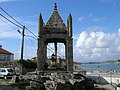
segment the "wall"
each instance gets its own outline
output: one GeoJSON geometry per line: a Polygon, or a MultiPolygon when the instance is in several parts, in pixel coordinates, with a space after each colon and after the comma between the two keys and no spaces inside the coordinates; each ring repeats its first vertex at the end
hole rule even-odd
{"type": "Polygon", "coordinates": [[[13,61],[14,59],[14,55],[1,54],[0,55],[0,61],[13,61]]]}

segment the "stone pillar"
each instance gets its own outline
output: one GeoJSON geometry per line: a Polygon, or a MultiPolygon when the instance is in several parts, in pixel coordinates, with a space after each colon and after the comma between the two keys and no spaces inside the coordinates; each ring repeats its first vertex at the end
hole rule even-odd
{"type": "Polygon", "coordinates": [[[67,20],[67,30],[68,36],[66,40],[66,47],[67,53],[66,51],[67,63],[67,71],[69,72],[73,72],[73,44],[72,31],[72,16],[70,13],[67,20]]]}
{"type": "Polygon", "coordinates": [[[54,43],[55,47],[55,58],[57,62],[57,42],[54,43]]]}
{"type": "Polygon", "coordinates": [[[66,42],[66,47],[67,53],[66,51],[67,59],[66,57],[67,61],[67,71],[69,72],[73,72],[73,39],[72,38],[68,38],[66,42]]]}
{"type": "Polygon", "coordinates": [[[39,47],[38,46],[37,57],[37,67],[38,71],[42,71],[44,67],[44,63],[43,65],[44,61],[44,43],[42,39],[43,38],[39,39],[38,45],[39,47]]]}
{"type": "Polygon", "coordinates": [[[45,43],[44,50],[44,60],[47,60],[47,43],[45,43]]]}
{"type": "Polygon", "coordinates": [[[67,68],[66,68],[68,72],[68,56],[67,51],[68,47],[67,46],[67,41],[65,44],[65,61],[67,68]]]}

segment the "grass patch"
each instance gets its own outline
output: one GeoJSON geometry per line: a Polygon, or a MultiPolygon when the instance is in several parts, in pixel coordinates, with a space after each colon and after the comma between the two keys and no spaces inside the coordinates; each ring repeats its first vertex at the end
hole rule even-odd
{"type": "Polygon", "coordinates": [[[6,84],[10,84],[8,83],[12,80],[10,79],[2,79],[2,81],[1,79],[2,83],[6,84]]]}
{"type": "Polygon", "coordinates": [[[22,90],[26,90],[26,86],[29,86],[29,84],[25,83],[16,83],[14,84],[10,84],[10,86],[15,87],[17,87],[22,90]]]}
{"type": "Polygon", "coordinates": [[[36,88],[31,88],[30,86],[26,86],[26,90],[36,90],[36,88]]]}

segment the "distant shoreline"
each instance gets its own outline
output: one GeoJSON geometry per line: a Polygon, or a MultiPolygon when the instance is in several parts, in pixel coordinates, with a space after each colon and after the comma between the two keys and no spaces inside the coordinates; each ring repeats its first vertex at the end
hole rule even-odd
{"type": "Polygon", "coordinates": [[[108,61],[96,62],[82,62],[79,64],[105,64],[103,63],[108,64],[112,64],[116,63],[119,64],[120,62],[119,60],[115,60],[113,61],[108,61]]]}

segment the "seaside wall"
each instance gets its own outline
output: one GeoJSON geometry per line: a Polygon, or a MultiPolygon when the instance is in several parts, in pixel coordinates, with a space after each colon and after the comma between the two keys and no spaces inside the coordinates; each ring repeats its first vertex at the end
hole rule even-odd
{"type": "Polygon", "coordinates": [[[103,77],[104,79],[110,83],[115,83],[116,84],[120,83],[120,77],[103,77]]]}
{"type": "Polygon", "coordinates": [[[113,83],[116,84],[120,83],[120,74],[112,74],[114,75],[106,74],[100,74],[102,75],[94,74],[90,74],[88,75],[87,76],[87,77],[93,80],[97,83],[102,84],[106,84],[111,83],[109,84],[113,83]]]}

